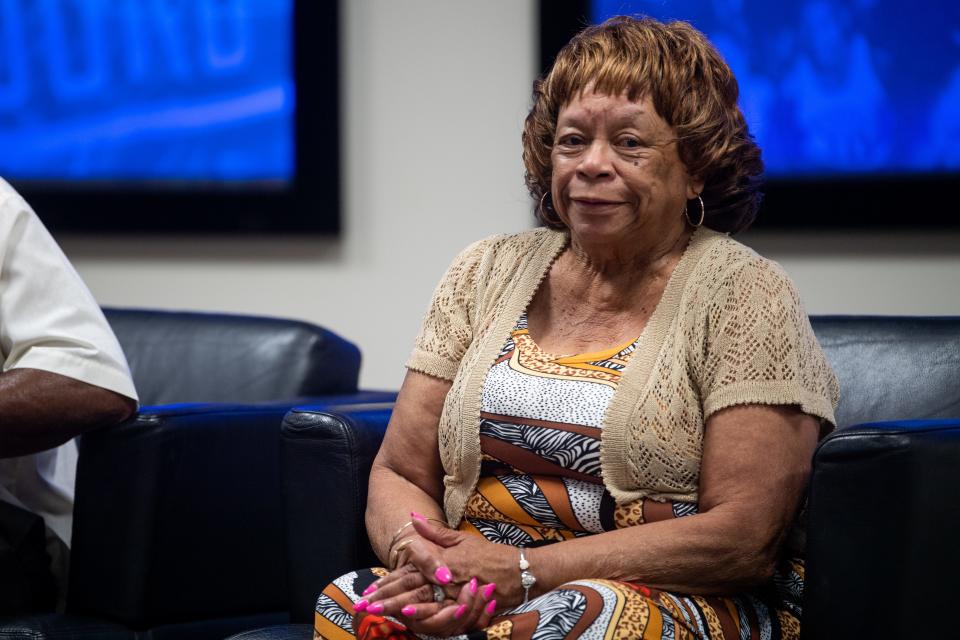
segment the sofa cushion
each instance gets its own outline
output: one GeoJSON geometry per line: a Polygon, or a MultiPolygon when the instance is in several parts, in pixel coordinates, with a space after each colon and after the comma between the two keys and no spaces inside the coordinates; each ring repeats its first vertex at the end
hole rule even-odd
{"type": "Polygon", "coordinates": [[[105,308],[104,312],[126,355],[142,406],[183,402],[262,402],[356,391],[361,356],[356,346],[323,328],[303,322],[276,318],[207,313],[105,308]]]}
{"type": "Polygon", "coordinates": [[[836,414],[838,427],[874,421],[957,417],[960,413],[960,317],[820,316],[811,319],[814,330],[840,382],[841,398],[836,414]]]}

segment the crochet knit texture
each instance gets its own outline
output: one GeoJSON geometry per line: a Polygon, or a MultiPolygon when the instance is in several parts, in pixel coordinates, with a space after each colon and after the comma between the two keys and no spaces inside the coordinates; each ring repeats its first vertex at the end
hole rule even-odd
{"type": "MultiPolygon", "coordinates": [[[[816,340],[792,282],[778,265],[724,235],[701,227],[694,233],[638,343],[604,418],[601,448],[601,465],[605,485],[619,504],[645,497],[696,502],[704,423],[716,411],[737,404],[798,405],[803,411],[832,424],[839,393],[837,382],[816,340]]],[[[437,288],[407,367],[452,382],[439,423],[439,447],[445,471],[445,509],[450,523],[459,522],[466,501],[476,485],[480,467],[479,408],[484,378],[514,323],[527,306],[558,255],[565,249],[570,238],[561,231],[541,229],[485,239],[466,248],[454,261],[437,288]]]]}

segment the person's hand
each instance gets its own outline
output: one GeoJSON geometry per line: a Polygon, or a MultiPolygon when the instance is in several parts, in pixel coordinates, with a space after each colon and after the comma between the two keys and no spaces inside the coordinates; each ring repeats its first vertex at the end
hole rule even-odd
{"type": "MultiPolygon", "coordinates": [[[[413,564],[406,564],[372,584],[364,593],[365,598],[357,602],[354,607],[356,611],[377,615],[390,615],[402,621],[414,632],[438,636],[450,636],[465,633],[488,625],[496,605],[490,585],[483,589],[474,577],[456,589],[450,580],[445,586],[436,585],[425,578],[413,564]],[[434,600],[434,588],[440,589],[447,596],[441,603],[434,600]],[[455,598],[449,597],[451,592],[455,594],[455,598]]],[[[445,574],[440,571],[438,579],[442,578],[445,574]]]]}
{"type": "Polygon", "coordinates": [[[480,584],[492,590],[492,596],[498,603],[497,608],[502,609],[519,604],[523,599],[523,590],[520,585],[519,568],[519,551],[511,545],[492,543],[481,536],[443,527],[439,527],[414,514],[413,527],[420,539],[407,546],[404,561],[417,567],[421,574],[432,580],[444,572],[449,573],[452,583],[467,582],[472,577],[476,577],[480,584]]]}

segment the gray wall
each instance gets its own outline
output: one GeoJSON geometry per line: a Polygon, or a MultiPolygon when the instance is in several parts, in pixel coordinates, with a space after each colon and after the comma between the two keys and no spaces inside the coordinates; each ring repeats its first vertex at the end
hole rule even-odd
{"type": "MultiPolygon", "coordinates": [[[[519,139],[536,65],[534,0],[405,0],[360,0],[342,3],[343,97],[344,234],[338,240],[320,239],[69,238],[60,240],[101,304],[258,313],[298,318],[325,325],[357,343],[364,353],[362,385],[391,389],[400,385],[405,360],[434,286],[451,258],[466,244],[485,235],[519,230],[531,225],[530,206],[523,186],[519,139]]],[[[781,262],[796,280],[810,313],[960,314],[960,234],[798,233],[751,233],[743,238],[762,253],[781,262]]]]}

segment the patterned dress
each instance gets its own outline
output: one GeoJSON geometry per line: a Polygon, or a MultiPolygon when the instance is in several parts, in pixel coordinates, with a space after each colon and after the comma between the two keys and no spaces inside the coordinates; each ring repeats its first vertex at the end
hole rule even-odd
{"type": "MultiPolygon", "coordinates": [[[[561,357],[543,352],[529,335],[525,313],[519,320],[486,377],[482,398],[480,431],[482,458],[480,479],[458,528],[499,543],[532,547],[578,537],[697,513],[697,504],[643,499],[618,506],[603,485],[600,464],[600,437],[604,413],[637,342],[617,346],[605,351],[561,357]]],[[[755,638],[798,638],[804,567],[800,559],[785,559],[768,588],[734,597],[706,597],[664,592],[641,584],[595,579],[573,581],[494,618],[488,628],[468,634],[475,639],[582,638],[706,639],[755,638]]],[[[317,602],[315,637],[331,640],[389,635],[413,636],[389,618],[353,613],[352,606],[366,587],[386,571],[376,568],[346,574],[327,587],[317,602]]]]}

